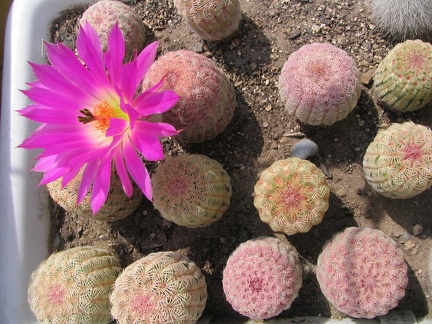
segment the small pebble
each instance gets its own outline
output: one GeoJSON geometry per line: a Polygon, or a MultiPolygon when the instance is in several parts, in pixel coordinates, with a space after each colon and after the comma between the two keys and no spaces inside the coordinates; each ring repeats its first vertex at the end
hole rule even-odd
{"type": "Polygon", "coordinates": [[[422,224],[417,224],[413,226],[412,232],[414,236],[418,236],[419,235],[423,232],[423,228],[422,224]]]}
{"type": "Polygon", "coordinates": [[[307,138],[301,140],[294,145],[291,150],[291,157],[296,157],[302,159],[307,159],[312,157],[318,154],[319,149],[317,144],[311,140],[307,138]]]}

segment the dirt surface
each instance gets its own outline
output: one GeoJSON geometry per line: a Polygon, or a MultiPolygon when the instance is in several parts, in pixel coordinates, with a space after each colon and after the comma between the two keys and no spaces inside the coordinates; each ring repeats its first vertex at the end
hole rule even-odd
{"type": "MultiPolygon", "coordinates": [[[[365,181],[362,172],[362,162],[365,151],[379,129],[393,122],[411,121],[432,127],[431,105],[415,113],[399,115],[385,111],[378,106],[371,93],[371,77],[379,62],[394,45],[385,40],[371,21],[369,5],[364,1],[342,0],[241,0],[243,20],[238,33],[226,42],[216,44],[203,41],[195,35],[177,13],[171,0],[147,0],[128,3],[142,18],[147,27],[149,41],[160,40],[159,53],[181,49],[188,49],[201,53],[215,62],[229,77],[235,87],[237,102],[235,116],[226,131],[213,140],[197,145],[182,145],[171,139],[163,140],[167,154],[176,154],[184,152],[204,154],[220,162],[229,173],[233,190],[231,206],[220,220],[206,228],[188,229],[163,220],[150,202],[144,201],[137,212],[123,220],[109,224],[86,218],[63,214],[59,207],[53,206],[53,235],[52,252],[80,245],[94,245],[108,248],[119,256],[125,266],[149,253],[162,250],[180,250],[199,265],[206,277],[209,297],[204,314],[238,316],[225,299],[221,282],[223,268],[229,256],[239,244],[249,239],[265,235],[275,235],[267,224],[261,221],[253,204],[253,188],[261,172],[276,160],[289,157],[291,147],[303,137],[310,138],[319,145],[319,154],[311,160],[324,172],[331,189],[330,206],[321,224],[315,226],[307,233],[286,237],[297,248],[302,260],[304,273],[303,286],[290,309],[282,313],[282,317],[307,316],[344,317],[326,301],[319,288],[314,271],[315,264],[325,242],[335,234],[349,226],[367,226],[379,229],[393,238],[404,252],[409,268],[409,283],[405,296],[399,303],[400,309],[410,309],[418,316],[426,316],[432,307],[431,286],[427,273],[428,252],[432,245],[432,191],[428,190],[419,196],[405,200],[390,200],[372,191],[365,181]],[[282,66],[292,52],[311,42],[329,42],[343,49],[355,59],[362,73],[362,93],[357,106],[347,118],[329,127],[314,127],[302,125],[286,113],[278,97],[277,81],[282,66]]],[[[53,41],[62,41],[73,46],[76,20],[86,7],[77,7],[67,12],[52,24],[53,41]]]]}

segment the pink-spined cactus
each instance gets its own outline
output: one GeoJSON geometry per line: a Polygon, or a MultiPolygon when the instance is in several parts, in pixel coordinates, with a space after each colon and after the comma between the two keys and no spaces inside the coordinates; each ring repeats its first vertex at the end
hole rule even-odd
{"type": "Polygon", "coordinates": [[[302,283],[302,272],[297,252],[291,244],[272,237],[261,237],[244,242],[239,245],[229,258],[223,273],[223,289],[227,300],[237,312],[254,320],[263,320],[277,315],[290,307],[292,302],[297,296],[302,283]]]}
{"type": "Polygon", "coordinates": [[[77,204],[77,198],[83,175],[81,170],[64,188],[62,185],[62,177],[46,185],[49,193],[53,200],[66,211],[72,213],[88,217],[92,217],[97,220],[112,222],[122,219],[132,214],[138,207],[144,196],[137,186],[133,183],[133,193],[131,197],[128,197],[123,190],[122,184],[116,172],[112,172],[111,177],[110,188],[106,202],[96,214],[92,215],[90,200],[90,193],[88,193],[80,204],[77,204]]]}
{"type": "Polygon", "coordinates": [[[195,263],[179,253],[169,251],[152,253],[136,261],[124,269],[124,270],[115,282],[112,294],[110,298],[112,306],[112,314],[119,324],[141,323],[192,324],[196,322],[201,315],[205,306],[207,298],[207,291],[205,277],[195,263]]]}
{"type": "Polygon", "coordinates": [[[389,310],[397,306],[400,299],[404,296],[406,287],[408,283],[407,266],[404,260],[403,252],[392,239],[382,232],[375,229],[350,227],[335,236],[324,248],[318,259],[316,274],[322,292],[335,308],[355,318],[371,318],[387,314],[389,310]]]}
{"type": "Polygon", "coordinates": [[[290,55],[282,68],[278,83],[280,98],[289,114],[293,115],[303,123],[316,126],[321,125],[331,125],[347,117],[356,105],[361,92],[360,73],[354,60],[343,50],[329,43],[313,43],[302,47],[290,55]]]}
{"type": "Polygon", "coordinates": [[[363,161],[363,171],[366,179],[371,188],[382,195],[389,198],[400,199],[410,198],[415,196],[432,187],[432,132],[428,127],[410,122],[406,122],[401,124],[396,123],[392,124],[386,129],[381,129],[367,149],[363,161]]]}
{"type": "Polygon", "coordinates": [[[310,230],[312,226],[320,223],[329,206],[330,189],[326,181],[325,176],[322,171],[309,161],[293,157],[282,160],[276,161],[269,167],[262,172],[259,179],[254,188],[255,195],[254,204],[258,211],[261,220],[269,224],[274,231],[280,231],[290,235],[302,232],[306,232],[310,230]]]}
{"type": "Polygon", "coordinates": [[[186,20],[191,29],[203,39],[210,41],[221,41],[226,39],[233,35],[238,29],[242,18],[239,0],[173,0],[178,11],[186,20]]]}
{"type": "Polygon", "coordinates": [[[383,107],[392,110],[399,112],[404,112],[417,110],[423,107],[432,100],[432,44],[418,40],[408,40],[396,45],[379,64],[374,76],[374,85],[373,89],[383,107]]]}
{"type": "Polygon", "coordinates": [[[178,50],[169,52],[160,57],[150,68],[143,82],[143,89],[145,90],[163,80],[163,89],[170,89],[179,95],[180,99],[172,109],[162,115],[162,120],[183,131],[176,138],[185,143],[198,143],[210,140],[225,130],[233,116],[236,105],[234,88],[225,73],[221,70],[209,59],[204,56],[188,50],[178,50]]]}
{"type": "Polygon", "coordinates": [[[220,219],[229,207],[232,190],[229,176],[220,163],[206,156],[198,154],[184,154],[176,156],[168,156],[163,164],[158,165],[155,173],[152,177],[154,207],[160,212],[162,217],[177,224],[191,228],[207,226],[220,219]]]}
{"type": "Polygon", "coordinates": [[[81,246],[53,254],[39,265],[32,273],[28,289],[28,299],[31,309],[40,323],[95,323],[106,324],[111,322],[109,294],[116,279],[122,269],[119,260],[104,249],[88,246],[81,246]]]}
{"type": "Polygon", "coordinates": [[[96,30],[101,41],[103,51],[105,51],[107,46],[108,36],[113,27],[117,22],[122,32],[125,42],[125,55],[124,60],[128,61],[133,57],[135,49],[138,53],[144,48],[146,40],[146,31],[144,23],[138,15],[127,5],[117,0],[100,0],[88,8],[83,14],[79,22],[83,26],[87,21],[96,30]]]}

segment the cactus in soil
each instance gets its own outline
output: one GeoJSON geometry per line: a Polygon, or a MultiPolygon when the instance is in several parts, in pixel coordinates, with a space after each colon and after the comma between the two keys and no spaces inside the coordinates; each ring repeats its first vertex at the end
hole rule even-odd
{"type": "Polygon", "coordinates": [[[223,273],[223,290],[228,301],[237,312],[254,320],[263,320],[277,315],[290,307],[292,302],[297,296],[302,283],[302,272],[297,252],[291,244],[272,237],[261,237],[247,241],[239,245],[229,258],[223,273]]]}
{"type": "MultiPolygon", "coordinates": [[[[99,211],[93,216],[95,219],[109,222],[113,222],[125,218],[134,212],[138,207],[144,195],[134,183],[134,192],[130,198],[125,194],[120,180],[116,172],[112,172],[111,177],[110,189],[105,203],[99,211]]],[[[81,203],[77,205],[78,194],[83,174],[81,170],[64,188],[62,184],[62,177],[46,185],[50,195],[55,202],[68,212],[89,217],[93,214],[90,205],[90,192],[86,195],[81,203]]]]}
{"type": "Polygon", "coordinates": [[[397,306],[399,301],[404,295],[408,281],[407,268],[402,251],[393,240],[382,232],[376,229],[351,227],[336,235],[324,248],[318,258],[316,274],[321,290],[334,307],[350,316],[357,318],[372,318],[386,314],[391,309],[397,306]]]}
{"type": "Polygon", "coordinates": [[[124,269],[115,282],[112,294],[110,298],[112,306],[112,314],[119,324],[140,323],[149,323],[180,324],[195,323],[201,315],[206,304],[207,294],[205,278],[197,265],[186,257],[178,253],[169,251],[152,253],[136,261],[124,269]]]}
{"type": "Polygon", "coordinates": [[[363,171],[366,179],[371,188],[386,197],[403,199],[413,197],[423,192],[432,186],[432,132],[428,127],[410,122],[406,122],[401,124],[396,123],[392,124],[386,129],[380,130],[371,144],[367,148],[363,161],[363,171]]]}
{"type": "Polygon", "coordinates": [[[311,162],[294,157],[277,161],[262,172],[259,179],[254,188],[255,195],[254,204],[258,211],[261,220],[269,224],[274,231],[280,231],[284,232],[288,235],[309,231],[313,225],[320,223],[329,206],[329,200],[330,190],[323,173],[311,162]]]}
{"type": "Polygon", "coordinates": [[[343,50],[329,43],[313,43],[302,47],[290,55],[282,68],[278,83],[280,98],[289,114],[293,115],[303,123],[311,125],[330,125],[347,117],[356,105],[361,92],[360,73],[354,60],[343,50]]]}
{"type": "Polygon", "coordinates": [[[408,40],[396,45],[379,64],[374,76],[374,85],[373,89],[378,98],[385,108],[399,112],[414,111],[423,107],[432,100],[432,44],[418,40],[408,40]]]}
{"type": "Polygon", "coordinates": [[[121,270],[120,262],[106,250],[90,246],[81,246],[53,254],[39,265],[32,273],[28,289],[28,300],[31,309],[40,323],[111,323],[109,294],[115,281],[121,270]]]}
{"type": "Polygon", "coordinates": [[[240,0],[173,0],[178,11],[186,20],[191,29],[203,39],[210,41],[221,41],[226,39],[233,35],[238,30],[241,20],[240,0]]]}
{"type": "Polygon", "coordinates": [[[176,224],[193,228],[207,226],[220,219],[225,211],[229,208],[232,191],[229,176],[220,163],[206,156],[197,154],[182,154],[184,155],[172,156],[167,157],[165,161],[157,167],[156,171],[152,178],[153,190],[153,200],[154,206],[161,214],[166,219],[175,222],[176,224]]]}
{"type": "Polygon", "coordinates": [[[141,52],[145,45],[146,39],[146,31],[144,23],[138,15],[127,5],[117,0],[100,0],[85,10],[79,22],[83,26],[86,22],[90,23],[97,32],[102,44],[102,50],[106,50],[109,33],[117,22],[121,31],[122,31],[125,43],[125,55],[124,60],[128,61],[134,56],[134,51],[141,52]]]}
{"type": "Polygon", "coordinates": [[[147,89],[163,80],[163,89],[171,89],[179,95],[180,99],[174,107],[162,115],[162,120],[183,131],[176,138],[185,143],[198,143],[210,140],[225,130],[233,116],[236,104],[236,100],[233,86],[224,72],[217,67],[212,61],[204,56],[188,50],[179,50],[166,53],[157,60],[150,68],[143,82],[143,89],[147,89]]]}
{"type": "Polygon", "coordinates": [[[381,31],[388,37],[394,40],[403,41],[407,39],[428,39],[432,34],[432,2],[429,0],[371,0],[371,7],[372,15],[380,31],[381,31]]]}

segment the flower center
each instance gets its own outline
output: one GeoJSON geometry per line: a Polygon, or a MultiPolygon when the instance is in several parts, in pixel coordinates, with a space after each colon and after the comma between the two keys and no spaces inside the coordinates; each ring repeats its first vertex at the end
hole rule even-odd
{"type": "Polygon", "coordinates": [[[129,120],[128,115],[123,112],[119,107],[114,107],[105,100],[93,107],[93,112],[86,108],[79,111],[85,116],[78,116],[78,120],[84,124],[91,123],[89,122],[94,122],[95,128],[105,133],[109,127],[111,118],[120,118],[125,120],[129,120]]]}

